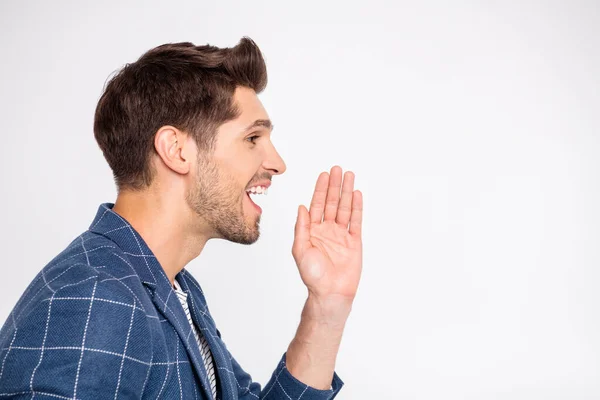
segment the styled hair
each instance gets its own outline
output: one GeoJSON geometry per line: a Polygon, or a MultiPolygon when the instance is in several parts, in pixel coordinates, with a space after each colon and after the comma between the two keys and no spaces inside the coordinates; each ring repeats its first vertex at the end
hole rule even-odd
{"type": "Polygon", "coordinates": [[[154,136],[162,126],[170,125],[188,133],[194,138],[200,150],[211,152],[214,148],[217,129],[220,125],[237,117],[240,113],[233,101],[234,90],[239,86],[251,88],[257,93],[263,91],[267,83],[266,65],[260,50],[251,38],[243,37],[235,47],[221,48],[209,45],[197,46],[189,42],[165,44],[149,50],[133,63],[127,64],[108,82],[96,108],[94,122],[94,136],[112,171],[118,189],[142,190],[152,183],[155,172],[151,164],[151,155],[156,153],[154,146],[154,136]]]}

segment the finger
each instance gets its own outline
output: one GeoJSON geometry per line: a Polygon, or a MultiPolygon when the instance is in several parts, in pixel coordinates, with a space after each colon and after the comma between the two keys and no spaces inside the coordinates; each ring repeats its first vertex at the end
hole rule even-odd
{"type": "Polygon", "coordinates": [[[357,190],[353,192],[352,207],[352,212],[351,216],[350,221],[349,233],[353,235],[360,236],[362,232],[362,221],[363,205],[363,201],[362,192],[357,190]]]}
{"type": "Polygon", "coordinates": [[[305,249],[309,242],[310,234],[310,219],[308,211],[302,204],[298,209],[297,220],[295,226],[295,235],[292,250],[294,257],[298,258],[303,254],[305,249]]]}
{"type": "Polygon", "coordinates": [[[324,221],[335,221],[336,216],[337,214],[340,197],[340,190],[342,182],[342,169],[338,166],[333,166],[330,173],[329,186],[327,192],[327,198],[325,204],[324,221]]]}
{"type": "Polygon", "coordinates": [[[311,201],[310,210],[310,221],[313,223],[319,223],[322,221],[326,198],[327,196],[327,190],[329,179],[329,174],[326,172],[322,172],[319,176],[316,184],[314,193],[311,201]]]}
{"type": "Polygon", "coordinates": [[[352,201],[354,185],[355,176],[353,172],[349,171],[344,173],[344,178],[342,186],[342,193],[337,212],[336,221],[338,224],[346,228],[348,227],[349,222],[351,214],[352,206],[352,201]]]}

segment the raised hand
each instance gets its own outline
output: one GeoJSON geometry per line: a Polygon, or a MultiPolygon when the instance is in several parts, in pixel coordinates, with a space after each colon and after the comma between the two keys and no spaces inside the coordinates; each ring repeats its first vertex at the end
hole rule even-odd
{"type": "Polygon", "coordinates": [[[329,173],[323,171],[318,178],[309,211],[303,206],[299,206],[292,252],[303,281],[309,290],[309,294],[319,299],[340,299],[352,301],[357,290],[362,268],[362,242],[361,233],[363,202],[362,193],[354,188],[354,174],[348,170],[342,179],[342,169],[338,166],[334,166],[329,173]]]}

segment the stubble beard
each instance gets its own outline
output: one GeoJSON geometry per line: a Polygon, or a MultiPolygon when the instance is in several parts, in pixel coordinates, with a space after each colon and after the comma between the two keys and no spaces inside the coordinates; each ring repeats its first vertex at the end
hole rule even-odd
{"type": "Polygon", "coordinates": [[[243,203],[245,194],[237,186],[234,178],[224,172],[211,160],[205,160],[203,156],[198,161],[197,178],[196,185],[186,194],[186,200],[189,206],[196,214],[204,219],[214,230],[215,236],[232,242],[249,245],[255,243],[258,239],[260,234],[259,230],[260,216],[256,217],[254,221],[250,223],[244,214],[243,203]]]}

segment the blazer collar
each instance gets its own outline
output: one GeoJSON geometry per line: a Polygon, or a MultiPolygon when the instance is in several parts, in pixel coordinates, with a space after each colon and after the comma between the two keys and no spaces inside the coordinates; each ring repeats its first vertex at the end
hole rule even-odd
{"type": "Polygon", "coordinates": [[[151,297],[156,307],[171,324],[184,344],[199,379],[203,382],[202,386],[207,398],[211,398],[210,385],[201,356],[199,347],[185,313],[161,265],[144,240],[129,222],[112,210],[114,203],[102,203],[99,208],[95,217],[89,228],[90,231],[104,236],[111,240],[127,255],[128,263],[151,293],[151,297]]]}

